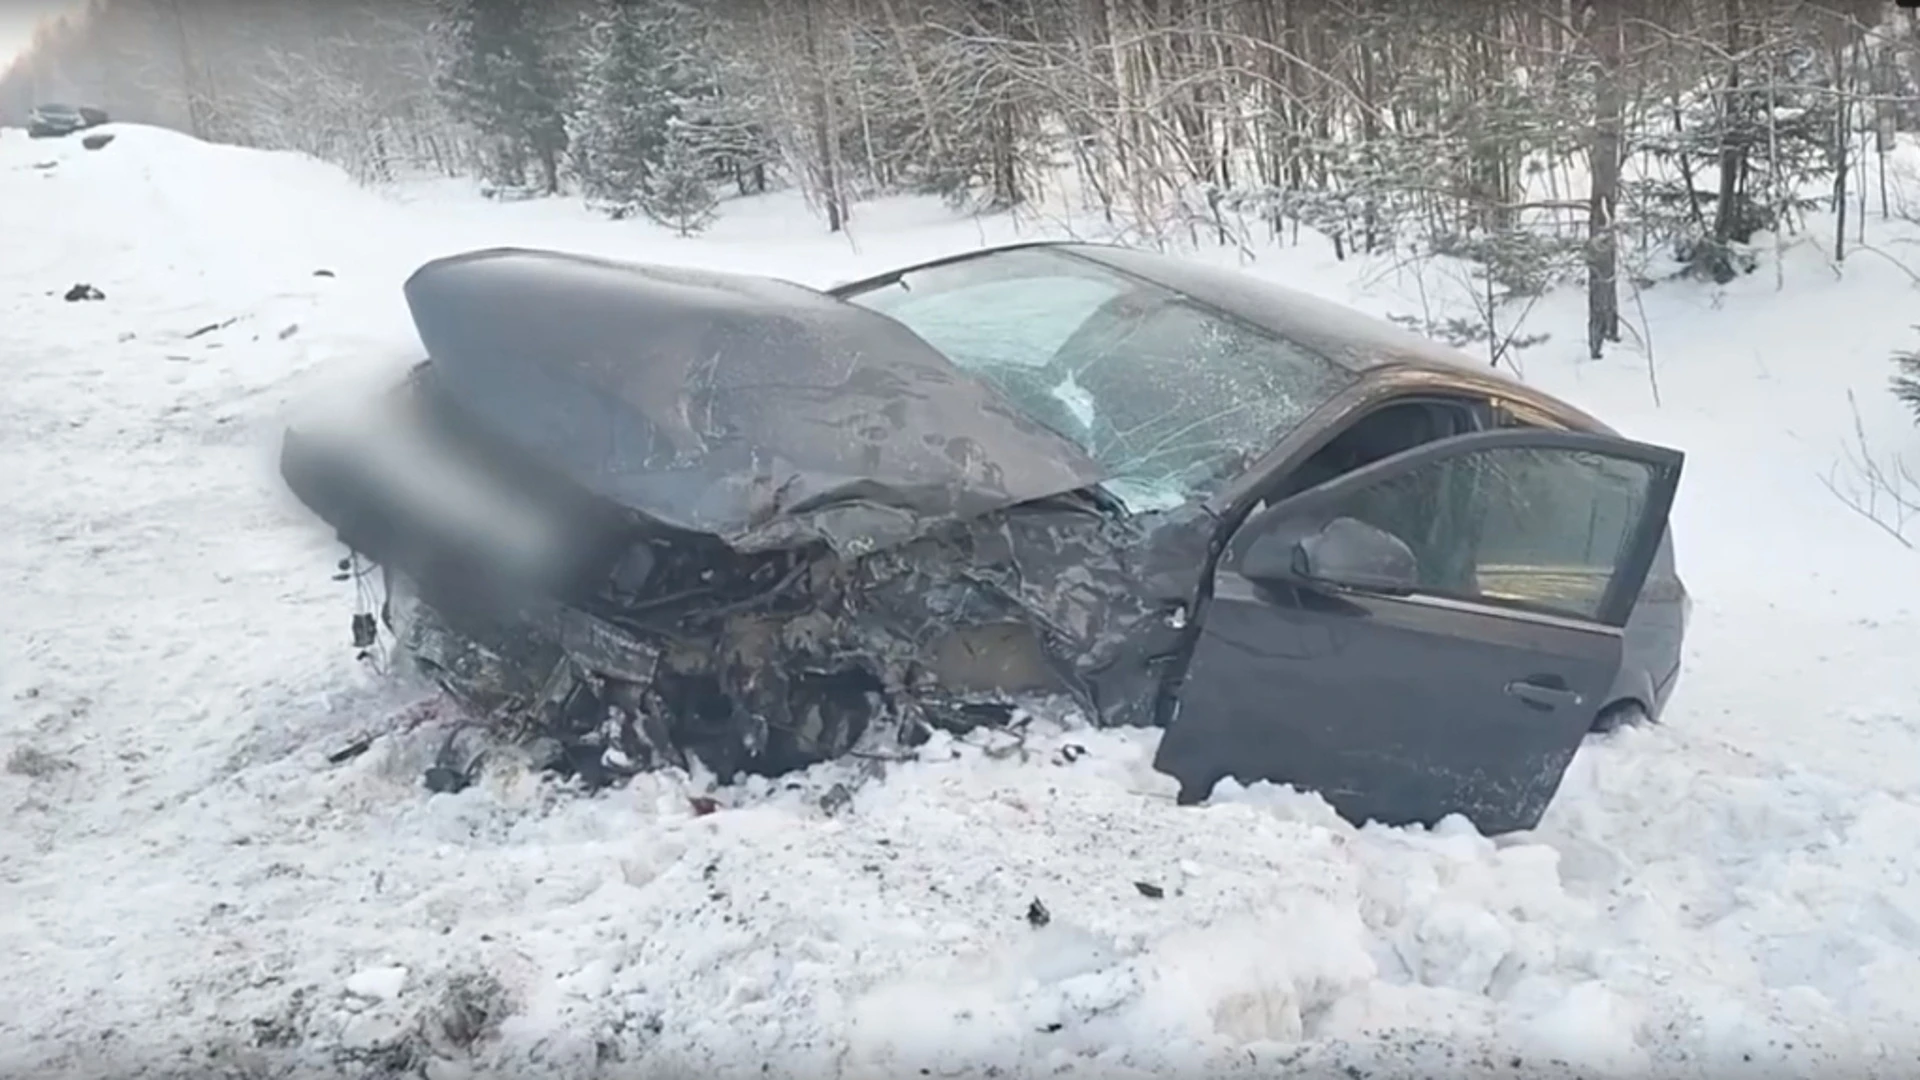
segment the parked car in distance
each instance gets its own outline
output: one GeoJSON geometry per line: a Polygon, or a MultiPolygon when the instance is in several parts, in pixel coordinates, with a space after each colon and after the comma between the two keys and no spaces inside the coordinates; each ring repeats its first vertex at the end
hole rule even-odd
{"type": "Polygon", "coordinates": [[[95,108],[50,103],[37,106],[31,111],[29,118],[29,135],[34,138],[59,137],[108,123],[109,119],[108,113],[95,108]]]}
{"type": "Polygon", "coordinates": [[[281,469],[294,493],[392,581],[385,621],[420,667],[506,730],[536,733],[555,767],[593,779],[697,760],[718,775],[769,774],[1007,719],[1012,701],[1064,696],[1097,724],[1164,727],[1155,765],[1198,802],[1226,777],[1314,789],[1348,820],[1426,824],[1459,813],[1489,834],[1533,827],[1585,735],[1630,718],[1659,716],[1676,682],[1688,611],[1666,524],[1683,463],[1680,452],[1627,440],[1579,409],[1385,322],[1233,270],[1117,246],[1041,242],[972,252],[821,291],[771,279],[522,250],[478,251],[425,264],[404,289],[428,357],[388,399],[339,421],[289,429],[281,469]]]}

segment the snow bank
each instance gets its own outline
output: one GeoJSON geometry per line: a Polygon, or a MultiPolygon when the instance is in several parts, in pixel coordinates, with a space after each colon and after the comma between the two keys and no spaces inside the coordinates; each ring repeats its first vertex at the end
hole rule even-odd
{"type": "MultiPolygon", "coordinates": [[[[1584,750],[1539,832],[1492,842],[1465,829],[1352,829],[1310,794],[1227,785],[1206,808],[1176,809],[1146,733],[1089,732],[1039,720],[1024,741],[949,742],[878,777],[845,765],[726,793],[706,815],[666,776],[589,799],[565,794],[503,763],[472,791],[427,797],[417,779],[445,732],[430,703],[358,669],[345,649],[346,588],[327,580],[332,548],[278,492],[267,451],[283,409],[324,373],[402,364],[416,352],[397,285],[425,257],[510,242],[768,272],[819,282],[1011,235],[1005,221],[958,221],[924,201],[863,208],[853,238],[825,238],[792,200],[749,199],[701,241],[596,220],[559,200],[496,207],[469,197],[371,194],[317,163],[121,126],[108,149],[0,137],[0,344],[11,382],[0,402],[0,501],[13,514],[0,553],[9,649],[1,653],[0,907],[10,977],[0,991],[0,1072],[123,1075],[131,1071],[462,1076],[798,1075],[1181,1074],[1795,1075],[1904,1068],[1920,1048],[1920,848],[1920,679],[1914,557],[1834,502],[1820,482],[1851,429],[1850,387],[1878,449],[1920,453],[1911,427],[1884,400],[1885,352],[1910,332],[1911,283],[1882,260],[1850,261],[1839,281],[1810,244],[1790,250],[1783,293],[1766,270],[1723,289],[1667,286],[1645,295],[1663,402],[1654,408],[1641,355],[1584,364],[1570,335],[1527,355],[1528,375],[1635,433],[1690,452],[1675,530],[1698,605],[1684,682],[1662,729],[1622,733],[1584,750]],[[79,280],[107,294],[97,303],[59,300],[79,280]],[[358,735],[376,736],[357,758],[326,760],[358,735]]],[[[1381,312],[1408,302],[1312,246],[1269,252],[1255,269],[1381,312]]],[[[1581,327],[1576,298],[1552,298],[1536,315],[1554,329],[1581,327]]]]}
{"type": "Polygon", "coordinates": [[[37,183],[13,184],[6,209],[9,238],[43,232],[66,240],[51,248],[9,242],[9,262],[23,270],[62,268],[83,251],[91,258],[94,284],[107,291],[134,289],[151,295],[190,284],[211,289],[260,286],[260,275],[310,273],[312,260],[344,249],[361,229],[378,228],[377,220],[344,225],[337,211],[341,205],[373,202],[341,170],[299,154],[260,152],[203,143],[170,130],[117,123],[97,129],[115,140],[99,151],[84,150],[78,137],[30,141],[8,140],[10,179],[26,168],[37,183]]]}

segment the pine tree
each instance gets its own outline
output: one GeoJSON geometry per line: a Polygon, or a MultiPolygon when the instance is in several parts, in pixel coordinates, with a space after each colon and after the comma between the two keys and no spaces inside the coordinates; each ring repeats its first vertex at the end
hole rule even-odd
{"type": "Polygon", "coordinates": [[[446,27],[453,57],[437,82],[453,113],[490,141],[496,156],[488,169],[498,181],[524,184],[529,161],[539,163],[541,181],[548,194],[559,191],[559,166],[567,147],[566,117],[570,95],[568,72],[549,7],[538,0],[447,0],[446,27]]]}
{"type": "Polygon", "coordinates": [[[710,184],[710,162],[699,154],[686,125],[675,122],[670,128],[660,161],[647,178],[640,204],[643,211],[653,220],[673,228],[682,236],[689,236],[704,229],[713,219],[717,201],[710,184]]]}
{"type": "Polygon", "coordinates": [[[654,174],[664,166],[669,149],[669,129],[678,117],[688,61],[679,42],[688,14],[672,0],[607,0],[591,35],[581,94],[567,124],[572,138],[574,166],[588,199],[620,217],[644,207],[654,174]]]}
{"type": "Polygon", "coordinates": [[[768,86],[749,58],[727,42],[734,36],[725,16],[708,11],[697,17],[685,18],[675,32],[677,69],[673,93],[677,123],[674,137],[685,141],[690,151],[705,164],[712,178],[730,179],[741,196],[766,192],[779,151],[764,121],[771,111],[768,86]]]}
{"type": "Polygon", "coordinates": [[[1915,348],[1896,352],[1893,357],[1898,371],[1892,380],[1893,393],[1915,412],[1916,422],[1920,422],[1920,346],[1915,348]]]}

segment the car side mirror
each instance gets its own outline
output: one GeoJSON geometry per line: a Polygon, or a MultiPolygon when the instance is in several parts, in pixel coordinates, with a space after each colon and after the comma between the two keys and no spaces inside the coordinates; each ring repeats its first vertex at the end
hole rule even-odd
{"type": "Polygon", "coordinates": [[[1282,527],[1265,532],[1251,544],[1241,562],[1241,574],[1253,580],[1315,582],[1366,591],[1401,594],[1413,591],[1419,584],[1419,564],[1411,548],[1398,536],[1356,519],[1340,516],[1305,534],[1282,527]]]}

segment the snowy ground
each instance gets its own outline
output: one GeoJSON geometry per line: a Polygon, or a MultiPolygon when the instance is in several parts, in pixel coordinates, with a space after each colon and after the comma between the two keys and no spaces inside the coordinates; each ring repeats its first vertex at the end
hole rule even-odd
{"type": "MultiPolygon", "coordinates": [[[[785,196],[739,203],[708,238],[684,241],[551,202],[495,207],[454,184],[380,196],[311,161],[203,146],[167,133],[124,128],[97,154],[0,131],[0,521],[0,934],[0,1075],[31,1075],[711,1075],[1249,1074],[1350,1067],[1353,1075],[1908,1075],[1920,1054],[1920,558],[1840,506],[1819,481],[1851,437],[1850,388],[1877,453],[1920,455],[1920,437],[1884,391],[1889,350],[1912,336],[1914,281],[1886,259],[1856,255],[1840,280],[1811,243],[1789,251],[1781,293],[1769,267],[1722,290],[1671,284],[1644,296],[1664,404],[1654,407],[1640,355],[1578,364],[1578,297],[1553,298],[1533,316],[1557,338],[1526,356],[1527,375],[1641,436],[1690,453],[1674,528],[1697,608],[1683,683],[1664,724],[1588,747],[1539,832],[1494,843],[1469,833],[1348,828],[1316,798],[1278,791],[1222,792],[1206,809],[1175,809],[1145,733],[1041,733],[1012,758],[962,744],[866,785],[837,816],[817,808],[831,769],[792,790],[732,792],[730,808],[702,817],[664,780],[585,800],[509,773],[458,796],[425,796],[417,781],[434,729],[398,730],[408,698],[357,669],[344,646],[349,596],[328,578],[333,547],[276,487],[269,450],[285,407],[336,373],[407,363],[415,348],[397,284],[423,258],[506,242],[765,271],[817,282],[1013,235],[915,200],[862,207],[852,240],[832,237],[785,196]],[[328,766],[325,754],[365,729],[396,730],[355,761],[328,766]],[[62,302],[77,281],[97,286],[104,301],[62,302]],[[1052,915],[1038,930],[1025,917],[1037,898],[1052,915]]],[[[1377,311],[1411,309],[1312,245],[1264,253],[1257,269],[1377,311]]],[[[1912,239],[1874,222],[1878,250],[1920,265],[1912,239]]]]}

